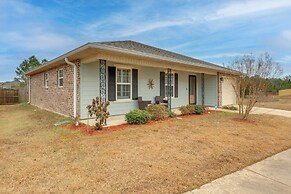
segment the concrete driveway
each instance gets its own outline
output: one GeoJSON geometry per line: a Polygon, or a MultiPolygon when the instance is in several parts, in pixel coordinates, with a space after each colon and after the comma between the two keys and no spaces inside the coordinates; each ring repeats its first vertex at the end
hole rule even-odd
{"type": "Polygon", "coordinates": [[[286,117],[291,118],[291,111],[282,110],[278,109],[264,108],[258,107],[254,107],[251,112],[251,114],[267,114],[279,116],[282,116],[286,117]]]}
{"type": "MultiPolygon", "coordinates": [[[[291,111],[282,110],[278,109],[265,108],[259,107],[253,107],[252,112],[251,110],[251,114],[266,114],[280,116],[291,118],[291,111]]],[[[228,112],[234,112],[238,113],[238,111],[229,110],[225,109],[220,109],[222,108],[218,109],[221,111],[228,112]]],[[[213,108],[210,109],[213,110],[213,108]]]]}
{"type": "Polygon", "coordinates": [[[202,186],[201,188],[190,191],[185,194],[233,194],[231,193],[240,194],[291,194],[291,149],[289,149],[250,166],[245,168],[242,170],[220,178],[213,181],[212,182],[202,186]]]}

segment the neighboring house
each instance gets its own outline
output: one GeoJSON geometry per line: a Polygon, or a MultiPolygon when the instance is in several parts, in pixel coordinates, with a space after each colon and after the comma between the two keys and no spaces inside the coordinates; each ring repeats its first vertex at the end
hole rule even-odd
{"type": "Polygon", "coordinates": [[[109,111],[111,115],[125,114],[131,110],[138,108],[138,97],[142,97],[143,100],[150,100],[154,103],[155,96],[162,96],[169,99],[169,107],[174,108],[188,104],[194,104],[212,106],[219,106],[237,103],[236,102],[235,94],[231,85],[231,79],[225,79],[233,76],[233,71],[217,65],[164,50],[132,41],[115,41],[113,42],[106,42],[88,43],[65,54],[54,59],[47,63],[28,72],[30,88],[30,101],[33,105],[65,115],[73,115],[80,114],[81,118],[88,118],[86,106],[89,105],[94,97],[100,96],[102,100],[109,100],[111,103],[109,107],[109,111]]]}
{"type": "Polygon", "coordinates": [[[20,82],[18,81],[6,81],[8,82],[1,83],[0,86],[1,89],[18,89],[20,86],[20,82]]]}

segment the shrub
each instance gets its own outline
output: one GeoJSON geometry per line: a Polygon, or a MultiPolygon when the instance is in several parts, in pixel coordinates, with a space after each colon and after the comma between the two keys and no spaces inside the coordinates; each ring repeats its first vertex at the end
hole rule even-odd
{"type": "Polygon", "coordinates": [[[99,97],[96,97],[96,98],[92,100],[92,104],[87,106],[88,113],[90,117],[96,116],[95,121],[96,121],[95,125],[95,129],[97,130],[101,130],[105,124],[107,119],[109,115],[108,108],[107,108],[109,105],[110,104],[108,100],[106,103],[105,103],[101,101],[99,97]]]}
{"type": "Polygon", "coordinates": [[[177,114],[171,111],[169,111],[168,114],[170,118],[174,118],[178,115],[177,114]]]}
{"type": "Polygon", "coordinates": [[[227,105],[222,107],[223,109],[234,110],[238,110],[238,108],[232,105],[227,105]]]}
{"type": "Polygon", "coordinates": [[[193,105],[194,109],[195,109],[195,113],[197,114],[201,114],[205,112],[205,107],[198,105],[193,105]]]}
{"type": "Polygon", "coordinates": [[[151,119],[154,120],[162,120],[169,117],[169,114],[167,109],[164,105],[158,104],[153,104],[155,105],[151,105],[146,108],[146,109],[151,115],[151,119]]]}
{"type": "Polygon", "coordinates": [[[181,106],[179,109],[182,115],[186,115],[193,114],[195,113],[195,109],[193,105],[187,105],[185,106],[181,106]]]}
{"type": "Polygon", "coordinates": [[[148,122],[151,118],[151,117],[150,113],[144,110],[133,110],[131,111],[125,115],[126,119],[126,122],[129,124],[144,124],[148,122]]]}

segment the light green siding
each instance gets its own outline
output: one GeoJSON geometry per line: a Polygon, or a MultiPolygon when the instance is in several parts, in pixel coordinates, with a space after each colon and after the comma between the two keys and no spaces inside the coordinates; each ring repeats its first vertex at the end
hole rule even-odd
{"type": "Polygon", "coordinates": [[[91,104],[93,98],[94,98],[99,95],[99,73],[98,62],[94,62],[92,63],[86,64],[82,64],[80,67],[80,78],[81,76],[80,83],[80,104],[81,118],[87,118],[87,111],[86,106],[90,104],[91,104]]]}
{"type": "Polygon", "coordinates": [[[218,101],[218,97],[217,80],[217,76],[215,75],[205,75],[205,105],[208,106],[213,106],[217,105],[218,101]]]}
{"type": "MultiPolygon", "coordinates": [[[[80,72],[81,78],[80,80],[81,84],[81,98],[80,96],[81,102],[81,118],[87,118],[87,113],[86,106],[91,104],[92,99],[99,95],[99,62],[92,62],[94,63],[81,64],[80,72]]],[[[145,100],[151,100],[154,104],[154,97],[160,95],[160,72],[166,69],[137,66],[133,67],[138,69],[138,96],[140,96],[145,100]],[[149,79],[154,79],[154,86],[152,90],[147,86],[149,79]]],[[[197,104],[201,104],[202,95],[201,80],[201,74],[173,70],[174,73],[178,73],[178,98],[172,98],[172,109],[189,103],[189,75],[196,75],[196,84],[197,104]]],[[[216,76],[205,75],[205,104],[213,106],[217,103],[217,83],[216,76]]],[[[118,101],[111,102],[109,107],[109,111],[111,115],[117,115],[124,114],[134,109],[138,108],[137,100],[128,100],[118,101]]],[[[111,66],[115,63],[107,61],[107,66],[111,66]]]]}

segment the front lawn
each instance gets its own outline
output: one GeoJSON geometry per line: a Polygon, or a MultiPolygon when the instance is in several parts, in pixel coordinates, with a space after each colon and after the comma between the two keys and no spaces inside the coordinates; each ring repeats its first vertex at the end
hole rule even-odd
{"type": "Polygon", "coordinates": [[[179,193],[194,189],[212,180],[256,162],[281,151],[291,148],[291,120],[283,117],[254,115],[251,122],[242,122],[236,119],[236,114],[218,112],[199,116],[191,116],[160,123],[130,127],[120,130],[103,133],[97,133],[91,136],[75,130],[71,130],[61,127],[52,127],[53,123],[66,119],[60,116],[38,109],[32,106],[0,106],[0,193],[70,193],[74,192],[85,193],[179,193]]]}

